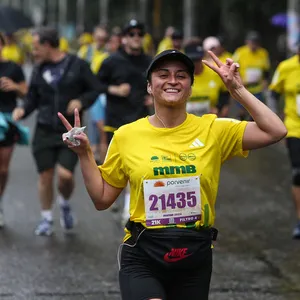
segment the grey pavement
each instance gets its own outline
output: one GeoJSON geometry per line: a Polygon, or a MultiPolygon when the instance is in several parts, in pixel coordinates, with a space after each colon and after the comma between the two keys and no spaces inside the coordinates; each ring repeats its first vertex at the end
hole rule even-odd
{"type": "MultiPolygon", "coordinates": [[[[65,234],[59,225],[59,211],[55,207],[55,236],[48,238],[34,236],[33,231],[39,218],[39,208],[36,185],[37,175],[29,147],[17,147],[12,160],[10,179],[6,194],[4,206],[7,225],[5,229],[0,231],[0,300],[77,300],[81,299],[96,300],[113,300],[120,299],[117,277],[117,252],[123,233],[120,224],[120,217],[109,211],[99,212],[95,210],[87,194],[78,168],[76,174],[77,185],[72,201],[78,220],[78,226],[73,234],[65,234]]],[[[222,171],[217,206],[216,226],[221,230],[214,249],[214,268],[211,287],[211,300],[300,300],[300,241],[291,240],[291,232],[295,222],[294,208],[290,196],[290,169],[284,145],[282,143],[268,148],[251,152],[248,159],[235,158],[225,164],[222,171]]],[[[24,123],[32,127],[33,117],[24,123]]]]}

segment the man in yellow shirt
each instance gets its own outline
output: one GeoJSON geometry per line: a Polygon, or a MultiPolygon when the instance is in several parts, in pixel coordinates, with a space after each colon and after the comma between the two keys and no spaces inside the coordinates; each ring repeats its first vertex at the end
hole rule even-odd
{"type": "Polygon", "coordinates": [[[228,115],[229,105],[229,93],[226,88],[221,78],[212,70],[205,65],[202,61],[205,52],[201,45],[192,43],[185,47],[185,52],[188,57],[194,62],[195,68],[194,78],[194,82],[192,90],[192,94],[189,99],[187,103],[187,111],[194,114],[198,116],[202,116],[203,114],[214,113],[221,117],[224,117],[228,115]]]}
{"type": "Polygon", "coordinates": [[[293,232],[293,237],[299,239],[300,239],[300,50],[298,54],[280,63],[275,72],[269,89],[273,92],[273,97],[277,99],[280,94],[284,97],[284,122],[288,130],[287,139],[287,146],[292,169],[292,193],[294,200],[298,222],[293,232]]]}
{"type": "MultiPolygon", "coordinates": [[[[218,118],[214,115],[197,116],[186,113],[186,103],[191,93],[194,79],[194,64],[185,54],[175,50],[167,50],[154,58],[147,71],[147,91],[154,98],[155,110],[154,114],[121,127],[114,133],[104,164],[98,168],[95,163],[86,135],[82,133],[73,137],[81,143],[75,146],[68,140],[64,141],[79,157],[82,173],[87,190],[97,209],[104,210],[111,206],[129,181],[131,190],[130,201],[130,218],[128,222],[123,247],[120,247],[119,276],[120,289],[123,300],[153,299],[192,300],[208,300],[210,282],[212,271],[212,240],[216,238],[216,230],[212,228],[215,218],[215,206],[221,166],[225,161],[234,156],[247,156],[248,150],[261,148],[276,142],[286,136],[286,128],[277,115],[246,90],[242,84],[238,71],[238,65],[231,60],[225,65],[210,51],[216,64],[204,63],[219,74],[234,97],[247,108],[255,122],[243,122],[231,119],[218,118]]],[[[62,114],[58,114],[68,132],[73,128],[62,114]]],[[[81,127],[79,114],[76,109],[74,127],[81,127]]]]}
{"type": "Polygon", "coordinates": [[[94,43],[92,44],[85,44],[81,46],[78,52],[78,56],[83,59],[89,62],[91,62],[95,55],[100,52],[106,52],[106,51],[105,47],[109,36],[106,27],[102,26],[96,26],[94,29],[93,35],[94,43]]]}
{"type": "MultiPolygon", "coordinates": [[[[247,34],[246,40],[246,45],[240,47],[234,52],[233,56],[233,60],[240,64],[240,71],[243,82],[249,91],[259,99],[263,102],[263,92],[267,89],[268,85],[268,81],[270,68],[270,63],[268,51],[266,49],[262,48],[260,44],[261,40],[260,36],[256,31],[252,31],[247,34]]],[[[243,107],[239,106],[239,119],[246,119],[248,114],[243,107]]]]}

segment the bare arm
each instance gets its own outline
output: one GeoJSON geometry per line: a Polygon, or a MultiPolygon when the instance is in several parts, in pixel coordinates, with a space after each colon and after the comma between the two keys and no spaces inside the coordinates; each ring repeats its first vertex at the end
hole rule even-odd
{"type": "MultiPolygon", "coordinates": [[[[84,181],[87,191],[93,202],[96,209],[99,210],[104,210],[110,207],[120,194],[122,190],[121,188],[117,188],[110,185],[104,180],[97,166],[91,149],[89,143],[87,136],[83,133],[74,137],[80,141],[80,146],[74,147],[68,139],[63,141],[78,155],[81,169],[84,181]]],[[[72,129],[72,127],[68,121],[64,117],[61,113],[58,113],[58,116],[61,120],[65,126],[68,131],[72,129]]],[[[75,118],[74,127],[80,127],[80,121],[78,109],[75,109],[75,118]]]]}
{"type": "Polygon", "coordinates": [[[264,147],[277,142],[286,136],[287,132],[285,125],[275,113],[249,92],[243,85],[238,70],[238,64],[233,62],[231,59],[227,59],[226,64],[221,63],[219,59],[210,51],[208,52],[215,62],[215,64],[205,61],[203,62],[218,74],[222,79],[233,98],[242,104],[252,117],[254,121],[247,124],[243,138],[243,150],[250,150],[264,147]]]}
{"type": "Polygon", "coordinates": [[[4,92],[9,92],[13,91],[13,92],[17,93],[18,96],[22,98],[23,97],[27,94],[28,90],[28,87],[25,81],[22,81],[18,83],[13,81],[12,79],[6,77],[2,77],[1,80],[1,90],[6,91],[4,92]]]}
{"type": "Polygon", "coordinates": [[[91,148],[86,153],[79,156],[80,165],[85,185],[88,193],[93,202],[96,209],[99,210],[104,210],[110,207],[114,202],[122,191],[122,189],[114,187],[110,185],[103,179],[100,171],[97,166],[91,148]]]}

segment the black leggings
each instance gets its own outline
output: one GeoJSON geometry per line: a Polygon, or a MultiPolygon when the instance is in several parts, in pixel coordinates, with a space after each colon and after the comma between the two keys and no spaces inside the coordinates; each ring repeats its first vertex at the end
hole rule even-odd
{"type": "Polygon", "coordinates": [[[135,246],[122,245],[119,278],[122,300],[145,300],[156,298],[166,300],[208,300],[210,282],[212,270],[212,257],[211,240],[200,234],[186,229],[161,229],[156,230],[147,230],[141,234],[140,238],[135,246]]]}

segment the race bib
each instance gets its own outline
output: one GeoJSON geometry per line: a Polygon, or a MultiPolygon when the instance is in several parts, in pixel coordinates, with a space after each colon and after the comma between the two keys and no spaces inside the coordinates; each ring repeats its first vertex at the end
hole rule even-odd
{"type": "Polygon", "coordinates": [[[296,97],[296,107],[297,115],[300,116],[300,94],[297,94],[296,97]]]}
{"type": "Polygon", "coordinates": [[[192,177],[186,177],[162,179],[144,180],[143,184],[144,188],[144,197],[146,220],[146,226],[153,226],[175,224],[190,222],[194,222],[201,219],[201,205],[200,182],[200,176],[194,176],[192,177]]]}
{"type": "Polygon", "coordinates": [[[262,70],[258,68],[247,68],[246,71],[246,82],[247,84],[256,83],[260,82],[260,81],[262,77],[262,70]]]}
{"type": "Polygon", "coordinates": [[[193,114],[194,114],[197,116],[202,116],[202,115],[210,113],[210,101],[208,100],[209,101],[195,102],[187,102],[187,112],[193,114]]]}

